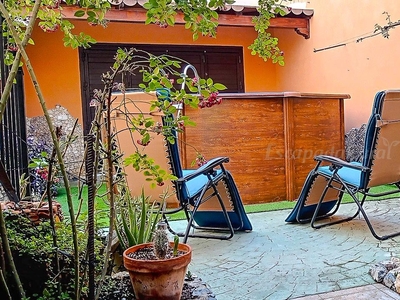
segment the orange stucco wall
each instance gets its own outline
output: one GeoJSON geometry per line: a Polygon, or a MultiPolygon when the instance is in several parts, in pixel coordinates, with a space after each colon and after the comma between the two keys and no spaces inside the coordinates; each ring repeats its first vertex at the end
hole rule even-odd
{"type": "MultiPolygon", "coordinates": [[[[218,35],[217,39],[202,37],[193,42],[191,32],[180,26],[176,26],[162,29],[155,25],[120,23],[110,23],[107,28],[89,26],[83,21],[75,21],[76,33],[83,32],[89,34],[99,42],[158,44],[181,44],[222,45],[243,46],[244,52],[245,87],[247,92],[260,91],[276,91],[275,67],[270,63],[266,63],[261,59],[252,55],[247,48],[255,37],[254,28],[230,28],[221,26],[218,30],[218,35]]],[[[53,108],[57,104],[65,106],[74,117],[82,119],[81,104],[81,94],[78,50],[64,47],[61,33],[43,33],[38,27],[32,36],[37,45],[28,47],[28,53],[35,70],[39,83],[49,108],[53,108]]],[[[27,115],[30,117],[42,114],[33,86],[28,76],[25,76],[25,87],[27,103],[27,115]]]]}
{"type": "MultiPolygon", "coordinates": [[[[219,26],[217,39],[203,37],[196,41],[192,40],[191,32],[179,26],[162,29],[155,25],[119,23],[110,23],[106,29],[88,26],[84,21],[76,21],[76,32],[82,31],[91,35],[99,42],[192,44],[213,45],[228,45],[243,46],[244,52],[245,87],[247,92],[260,91],[294,91],[319,93],[348,93],[353,99],[345,101],[345,125],[346,131],[353,127],[358,127],[368,119],[374,94],[380,89],[400,88],[400,57],[398,53],[400,49],[400,29],[391,30],[389,39],[378,36],[356,43],[355,40],[363,34],[373,32],[375,24],[386,25],[384,11],[389,12],[394,22],[400,19],[400,7],[397,0],[309,0],[306,7],[314,9],[314,15],[311,19],[311,38],[306,40],[292,30],[284,29],[275,29],[272,33],[279,38],[281,48],[285,53],[286,66],[282,67],[265,62],[256,56],[252,56],[247,48],[256,35],[253,28],[231,28],[219,26]],[[316,53],[312,50],[337,44],[343,42],[351,42],[344,46],[316,53]]],[[[36,28],[33,37],[37,45],[29,47],[28,52],[49,108],[57,104],[63,105],[76,117],[81,119],[81,100],[78,51],[63,46],[61,33],[44,33],[36,28]]],[[[41,110],[37,103],[36,96],[28,77],[25,78],[27,104],[27,116],[41,115],[41,110]]]]}
{"type": "Polygon", "coordinates": [[[276,35],[280,38],[281,47],[285,52],[286,64],[284,68],[276,67],[277,88],[284,90],[295,90],[307,92],[347,93],[351,95],[351,100],[345,100],[345,123],[346,131],[353,127],[358,127],[367,121],[370,114],[373,97],[379,89],[400,88],[400,29],[396,28],[390,31],[390,39],[385,39],[380,35],[356,43],[355,40],[364,34],[374,32],[374,24],[387,25],[386,16],[381,13],[385,11],[390,13],[393,22],[400,20],[400,6],[398,0],[308,0],[307,7],[314,9],[314,15],[311,20],[311,36],[310,40],[304,40],[293,32],[289,34],[287,30],[275,30],[276,35]],[[350,42],[345,46],[314,53],[314,49],[323,48],[343,42],[350,42]]]}

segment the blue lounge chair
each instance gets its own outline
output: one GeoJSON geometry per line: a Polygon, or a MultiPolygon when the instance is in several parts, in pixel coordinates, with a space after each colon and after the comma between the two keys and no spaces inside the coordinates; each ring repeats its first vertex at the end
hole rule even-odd
{"type": "MultiPolygon", "coordinates": [[[[217,157],[210,160],[204,165],[195,170],[185,170],[182,168],[176,132],[173,134],[175,139],[172,143],[166,139],[167,156],[169,159],[171,172],[179,179],[173,181],[179,203],[179,207],[176,209],[164,210],[163,215],[170,231],[182,237],[185,244],[189,237],[217,238],[218,239],[229,239],[234,235],[235,231],[252,231],[252,226],[245,212],[240,195],[231,173],[225,168],[225,164],[229,162],[229,157],[217,157]],[[185,233],[176,233],[171,227],[168,222],[168,215],[183,210],[188,222],[185,233]],[[192,229],[196,232],[191,233],[192,229]]],[[[168,98],[168,90],[158,90],[158,97],[162,99],[168,98]]],[[[173,122],[174,115],[163,116],[164,125],[173,122]]]]}
{"type": "Polygon", "coordinates": [[[324,155],[315,156],[317,164],[307,177],[295,207],[285,221],[291,223],[305,223],[310,222],[312,227],[317,229],[323,227],[352,220],[361,212],[373,236],[381,241],[399,235],[400,232],[383,235],[378,235],[375,230],[364,209],[363,205],[367,197],[376,197],[388,195],[400,192],[400,90],[386,90],[377,93],[374,100],[371,117],[368,122],[365,137],[363,159],[362,163],[354,162],[347,162],[335,157],[324,155]],[[349,217],[322,223],[320,220],[331,216],[337,212],[344,193],[349,194],[357,207],[355,214],[349,217]],[[370,188],[391,183],[395,187],[389,191],[377,194],[370,193],[370,188]],[[361,194],[361,199],[357,198],[361,194]]]}

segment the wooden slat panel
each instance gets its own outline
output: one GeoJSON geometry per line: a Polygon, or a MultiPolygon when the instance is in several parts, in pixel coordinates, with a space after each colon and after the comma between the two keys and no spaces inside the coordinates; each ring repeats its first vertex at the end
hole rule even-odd
{"type": "MultiPolygon", "coordinates": [[[[294,200],[299,194],[308,173],[315,165],[313,157],[319,154],[328,154],[343,157],[344,139],[343,114],[343,99],[329,96],[319,98],[314,95],[303,95],[299,97],[254,98],[240,99],[233,97],[223,101],[221,105],[210,109],[196,110],[189,109],[185,112],[198,124],[195,128],[187,128],[186,135],[186,142],[194,146],[209,159],[216,156],[228,156],[231,162],[226,166],[232,173],[236,181],[244,203],[261,203],[285,200],[294,200]]],[[[195,158],[195,151],[187,145],[185,160],[187,168],[195,158]]]]}
{"type": "Polygon", "coordinates": [[[294,196],[298,197],[305,179],[310,170],[315,167],[315,162],[313,158],[317,155],[324,154],[331,155],[343,158],[344,153],[343,146],[343,133],[341,123],[341,99],[324,99],[293,99],[294,113],[294,144],[293,155],[295,159],[293,176],[294,182],[294,196]]]}
{"type": "MultiPolygon", "coordinates": [[[[198,124],[195,128],[187,128],[186,139],[187,143],[194,146],[209,159],[216,156],[228,156],[231,162],[226,166],[232,173],[238,186],[244,203],[260,203],[284,200],[286,196],[286,187],[284,155],[283,107],[281,99],[264,101],[260,100],[254,100],[228,99],[221,104],[210,109],[194,110],[188,110],[187,114],[198,124]]],[[[187,147],[186,163],[190,166],[190,162],[195,158],[195,152],[191,148],[187,147]]]]}

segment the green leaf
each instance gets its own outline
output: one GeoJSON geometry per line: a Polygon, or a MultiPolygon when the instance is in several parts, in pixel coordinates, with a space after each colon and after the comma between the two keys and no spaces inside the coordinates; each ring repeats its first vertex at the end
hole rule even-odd
{"type": "Polygon", "coordinates": [[[188,126],[196,126],[196,123],[193,121],[189,120],[185,122],[185,125],[188,126]]]}
{"type": "Polygon", "coordinates": [[[198,92],[198,91],[197,87],[196,87],[192,85],[187,85],[190,92],[194,93],[198,92]]]}
{"type": "Polygon", "coordinates": [[[129,246],[135,245],[137,241],[136,240],[131,231],[128,225],[124,215],[122,215],[122,223],[124,230],[124,232],[126,236],[128,243],[129,246]]]}
{"type": "Polygon", "coordinates": [[[129,247],[129,245],[125,243],[125,240],[122,235],[119,228],[118,227],[116,223],[115,225],[115,229],[117,236],[118,239],[121,245],[122,249],[125,249],[129,247]]]}
{"type": "Polygon", "coordinates": [[[146,8],[144,9],[149,10],[153,8],[153,6],[151,2],[150,1],[143,4],[143,8],[146,8]]]}
{"type": "Polygon", "coordinates": [[[167,78],[166,77],[162,77],[161,80],[162,83],[165,87],[170,88],[172,87],[171,81],[167,78]]]}
{"type": "Polygon", "coordinates": [[[142,139],[143,143],[148,143],[150,140],[150,134],[148,133],[146,133],[143,137],[142,139]]]}
{"type": "Polygon", "coordinates": [[[206,90],[202,90],[201,93],[202,96],[206,98],[208,98],[210,96],[210,92],[206,90]]]}
{"type": "Polygon", "coordinates": [[[145,123],[145,127],[148,128],[154,125],[154,121],[152,120],[147,121],[145,123]]]}
{"type": "Polygon", "coordinates": [[[87,10],[87,15],[92,18],[96,18],[96,13],[93,11],[89,10],[88,12],[87,10]]]}
{"type": "Polygon", "coordinates": [[[219,90],[224,90],[228,88],[224,85],[220,83],[216,83],[215,82],[214,87],[219,90]]]}
{"type": "Polygon", "coordinates": [[[175,17],[172,15],[170,15],[167,19],[166,21],[168,25],[173,26],[174,26],[175,22],[175,17]]]}
{"type": "MultiPolygon", "coordinates": [[[[158,223],[161,217],[161,211],[162,205],[163,203],[159,204],[158,203],[158,208],[155,216],[153,220],[148,223],[152,223],[151,227],[150,225],[149,227],[148,240],[151,240],[153,232],[155,231],[157,223],[158,223]]],[[[155,201],[152,206],[151,215],[154,216],[154,208],[156,204],[155,201]]]]}
{"type": "Polygon", "coordinates": [[[211,10],[211,17],[215,19],[218,19],[219,17],[219,16],[217,12],[218,11],[213,10],[212,12],[211,10]]]}
{"type": "Polygon", "coordinates": [[[76,17],[83,17],[85,15],[85,11],[81,10],[79,10],[75,12],[74,15],[76,17]]]}
{"type": "Polygon", "coordinates": [[[175,137],[171,136],[168,136],[167,139],[170,144],[175,144],[175,137]]]}
{"type": "Polygon", "coordinates": [[[138,243],[142,243],[144,242],[143,238],[144,236],[144,232],[146,224],[146,220],[147,208],[146,198],[144,194],[144,189],[142,188],[141,196],[140,196],[142,201],[140,222],[140,226],[138,238],[138,243]]]}

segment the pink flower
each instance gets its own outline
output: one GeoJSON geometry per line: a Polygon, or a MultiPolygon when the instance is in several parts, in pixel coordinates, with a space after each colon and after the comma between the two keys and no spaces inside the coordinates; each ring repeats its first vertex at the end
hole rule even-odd
{"type": "Polygon", "coordinates": [[[196,164],[200,167],[204,165],[208,162],[203,155],[199,154],[197,154],[196,160],[196,164]]]}
{"type": "Polygon", "coordinates": [[[212,106],[221,104],[222,100],[222,98],[218,98],[218,92],[214,92],[210,94],[210,96],[206,99],[201,99],[198,105],[199,108],[212,107],[212,106]]]}

